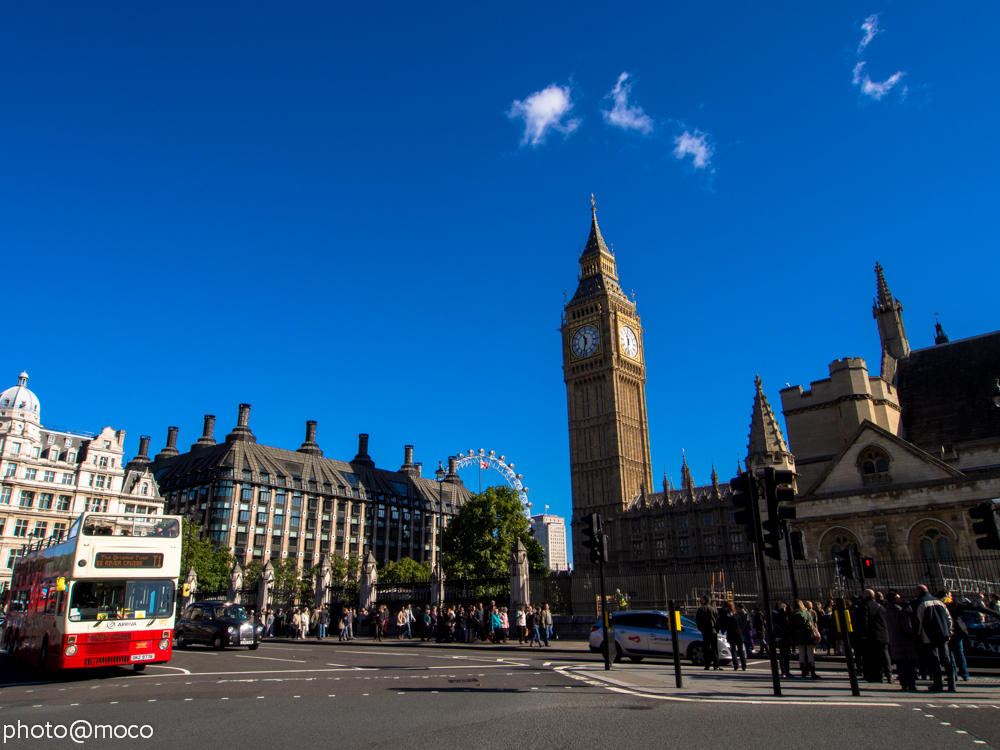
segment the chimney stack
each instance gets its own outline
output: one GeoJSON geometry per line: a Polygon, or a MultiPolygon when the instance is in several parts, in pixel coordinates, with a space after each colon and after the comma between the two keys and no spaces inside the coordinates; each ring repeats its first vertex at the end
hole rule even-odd
{"type": "Polygon", "coordinates": [[[151,438],[147,435],[141,435],[140,438],[140,443],[139,450],[137,458],[144,458],[148,459],[148,454],[149,446],[151,438]]]}
{"type": "Polygon", "coordinates": [[[249,427],[249,415],[251,407],[249,404],[239,404],[238,424],[226,438],[227,443],[235,441],[242,441],[255,443],[256,439],[253,435],[249,427]]]}
{"type": "Polygon", "coordinates": [[[398,473],[405,474],[410,476],[419,477],[419,470],[413,463],[413,445],[404,445],[404,462],[398,473]]]}
{"type": "Polygon", "coordinates": [[[457,466],[458,458],[455,456],[450,456],[448,460],[449,465],[448,472],[443,481],[453,483],[462,484],[462,481],[457,473],[457,466]]]}
{"type": "Polygon", "coordinates": [[[353,464],[359,464],[374,467],[374,463],[368,454],[368,449],[369,435],[363,433],[359,435],[359,450],[357,456],[350,462],[353,464]]]}
{"type": "Polygon", "coordinates": [[[140,438],[140,443],[138,453],[132,460],[128,462],[126,469],[131,470],[144,471],[146,467],[150,464],[150,459],[148,455],[150,436],[142,435],[140,438]]]}
{"type": "Polygon", "coordinates": [[[154,457],[154,461],[170,458],[179,455],[176,445],[179,428],[175,426],[169,426],[166,445],[163,450],[154,457]]]}
{"type": "Polygon", "coordinates": [[[316,431],[317,421],[311,420],[306,422],[306,433],[304,442],[297,452],[306,453],[322,457],[323,453],[316,442],[316,431]]]}
{"type": "Polygon", "coordinates": [[[204,415],[204,421],[203,434],[191,447],[191,452],[214,446],[216,442],[214,438],[214,427],[216,419],[215,415],[204,415]]]}
{"type": "Polygon", "coordinates": [[[418,478],[422,476],[422,462],[418,462],[414,464],[414,476],[418,478]]]}

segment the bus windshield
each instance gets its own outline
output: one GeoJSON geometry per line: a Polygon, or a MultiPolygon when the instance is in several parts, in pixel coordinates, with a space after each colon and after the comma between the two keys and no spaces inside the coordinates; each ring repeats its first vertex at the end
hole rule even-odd
{"type": "Polygon", "coordinates": [[[87,621],[145,619],[169,617],[173,610],[174,584],[172,580],[123,580],[91,581],[74,582],[70,599],[69,621],[87,621]]]}
{"type": "Polygon", "coordinates": [[[139,537],[156,537],[177,538],[180,533],[180,527],[177,519],[158,516],[141,516],[127,517],[89,514],[84,518],[83,531],[84,536],[116,536],[139,537]]]}

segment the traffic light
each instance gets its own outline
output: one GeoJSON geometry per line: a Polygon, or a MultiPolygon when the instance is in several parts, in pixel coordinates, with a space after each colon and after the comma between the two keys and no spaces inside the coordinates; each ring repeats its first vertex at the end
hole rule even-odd
{"type": "Polygon", "coordinates": [[[991,500],[975,506],[968,511],[972,519],[982,519],[972,525],[973,533],[985,535],[976,539],[977,548],[985,550],[992,549],[1000,549],[1000,528],[997,517],[997,500],[991,500]]]}
{"type": "Polygon", "coordinates": [[[583,547],[589,550],[589,559],[592,564],[597,564],[602,563],[606,560],[607,546],[607,537],[601,533],[601,519],[598,513],[590,513],[582,518],[584,525],[582,531],[585,538],[582,544],[583,547]]]}
{"type": "Polygon", "coordinates": [[[739,509],[734,515],[734,521],[744,527],[747,537],[751,544],[757,544],[759,539],[759,518],[753,513],[753,503],[751,494],[755,489],[755,484],[751,475],[746,472],[741,472],[738,476],[730,481],[733,507],[739,509]]]}
{"type": "Polygon", "coordinates": [[[835,554],[838,575],[846,579],[858,579],[858,572],[852,547],[835,554]]]}
{"type": "Polygon", "coordinates": [[[790,533],[790,541],[792,552],[792,556],[794,560],[802,560],[806,559],[805,556],[803,534],[802,530],[792,530],[790,533]]]}
{"type": "Polygon", "coordinates": [[[877,577],[874,558],[869,557],[861,558],[861,568],[862,578],[867,579],[873,579],[877,577]]]}
{"type": "Polygon", "coordinates": [[[777,471],[772,468],[766,468],[764,476],[764,483],[768,517],[763,526],[765,531],[764,538],[764,555],[777,560],[781,559],[780,542],[784,528],[784,521],[796,519],[796,511],[794,507],[783,506],[779,503],[794,501],[794,491],[790,485],[794,480],[794,473],[790,471],[777,471]]]}

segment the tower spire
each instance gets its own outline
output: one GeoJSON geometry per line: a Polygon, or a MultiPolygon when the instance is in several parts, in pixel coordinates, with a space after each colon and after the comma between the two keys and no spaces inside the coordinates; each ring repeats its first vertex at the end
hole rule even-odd
{"type": "Polygon", "coordinates": [[[895,386],[898,361],[909,357],[910,349],[902,319],[903,306],[901,302],[891,294],[880,263],[876,263],[877,295],[873,305],[873,316],[877,322],[882,348],[880,377],[895,386]]]}
{"type": "Polygon", "coordinates": [[[876,307],[888,307],[892,305],[894,301],[893,297],[889,289],[885,279],[883,269],[878,261],[876,264],[877,288],[876,307]]]}
{"type": "Polygon", "coordinates": [[[938,319],[938,313],[935,313],[935,345],[939,345],[949,343],[950,340],[940,323],[938,319]]]}
{"type": "Polygon", "coordinates": [[[794,459],[789,450],[774,412],[763,390],[761,379],[758,374],[755,378],[755,391],[753,411],[751,419],[747,460],[747,472],[754,473],[757,466],[769,466],[777,468],[794,470],[794,459]]]}

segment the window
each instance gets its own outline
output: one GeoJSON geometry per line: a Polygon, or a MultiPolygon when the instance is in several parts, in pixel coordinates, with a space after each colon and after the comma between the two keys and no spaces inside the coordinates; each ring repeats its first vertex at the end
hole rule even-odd
{"type": "Polygon", "coordinates": [[[665,558],[667,555],[667,544],[666,540],[662,539],[656,539],[655,542],[655,554],[657,558],[665,558]]]}
{"type": "Polygon", "coordinates": [[[731,552],[743,552],[744,548],[743,532],[732,532],[729,534],[730,548],[731,552]]]}
{"type": "Polygon", "coordinates": [[[111,442],[109,441],[104,441],[103,444],[105,449],[110,449],[111,447],[111,442]]]}
{"type": "Polygon", "coordinates": [[[148,485],[144,482],[141,486],[141,495],[145,495],[144,496],[148,494],[148,485]]]}
{"type": "Polygon", "coordinates": [[[690,540],[688,537],[681,537],[678,540],[679,555],[684,556],[690,556],[691,553],[690,540]]]}
{"type": "Polygon", "coordinates": [[[36,521],[34,529],[32,533],[35,538],[44,538],[46,535],[48,523],[44,521],[36,521]]]}
{"type": "Polygon", "coordinates": [[[714,526],[714,513],[704,513],[702,519],[702,525],[707,527],[714,526]]]}
{"type": "Polygon", "coordinates": [[[56,474],[54,471],[45,470],[43,477],[43,481],[48,482],[55,482],[56,474]]]}
{"type": "Polygon", "coordinates": [[[108,499],[95,497],[93,498],[88,498],[87,505],[87,510],[90,512],[106,512],[108,507],[108,499]]]}
{"type": "Polygon", "coordinates": [[[24,478],[30,480],[35,480],[36,478],[37,470],[32,468],[27,468],[25,472],[24,478]]]}
{"type": "Polygon", "coordinates": [[[252,470],[245,468],[242,471],[242,478],[245,480],[252,480],[252,470]]]}
{"type": "Polygon", "coordinates": [[[241,500],[244,502],[252,502],[253,496],[254,491],[252,487],[244,486],[241,492],[241,500]]]}
{"type": "Polygon", "coordinates": [[[717,536],[714,534],[708,534],[703,537],[704,554],[713,555],[717,553],[717,536]]]}
{"type": "Polygon", "coordinates": [[[2,536],[4,532],[6,523],[6,518],[4,517],[0,517],[0,536],[2,536]]]}
{"type": "Polygon", "coordinates": [[[5,478],[15,477],[17,472],[18,465],[14,463],[8,463],[4,474],[5,478]]]}
{"type": "Polygon", "coordinates": [[[28,533],[28,520],[22,519],[18,519],[15,524],[14,535],[16,537],[27,537],[28,533]]]}
{"type": "Polygon", "coordinates": [[[251,517],[251,513],[249,509],[244,510],[240,509],[238,516],[238,522],[244,524],[249,523],[251,517]]]}
{"type": "Polygon", "coordinates": [[[665,530],[665,518],[655,518],[654,521],[654,531],[662,534],[665,530]]]}
{"type": "Polygon", "coordinates": [[[77,458],[77,454],[74,452],[69,452],[67,456],[67,462],[74,463],[75,463],[77,458]]]}
{"type": "Polygon", "coordinates": [[[922,558],[926,560],[947,560],[952,558],[952,551],[950,542],[946,535],[936,528],[929,528],[920,535],[919,542],[919,547],[922,558]]]}
{"type": "Polygon", "coordinates": [[[12,454],[16,455],[20,454],[21,448],[21,443],[11,443],[10,448],[12,454]]]}
{"type": "Polygon", "coordinates": [[[58,539],[62,539],[66,534],[67,527],[67,523],[59,522],[53,523],[53,536],[58,539]]]}
{"type": "Polygon", "coordinates": [[[20,507],[24,507],[29,508],[33,506],[34,496],[34,492],[22,490],[20,494],[20,501],[19,503],[20,507]]]}
{"type": "Polygon", "coordinates": [[[53,495],[50,493],[40,493],[39,497],[39,501],[38,505],[39,509],[47,510],[51,510],[53,505],[53,495]]]}
{"type": "Polygon", "coordinates": [[[10,552],[7,563],[7,569],[13,569],[14,565],[21,554],[19,549],[11,549],[10,552]]]}
{"type": "Polygon", "coordinates": [[[125,514],[131,514],[135,513],[135,505],[131,504],[125,504],[123,512],[125,514]]]}
{"type": "Polygon", "coordinates": [[[40,447],[33,447],[32,451],[31,452],[32,457],[37,458],[40,456],[40,447]]]}
{"type": "Polygon", "coordinates": [[[0,504],[5,505],[9,505],[10,503],[12,488],[6,487],[0,489],[0,504]]]}
{"type": "Polygon", "coordinates": [[[108,468],[109,462],[109,458],[106,456],[100,456],[97,460],[97,465],[101,468],[108,468]]]}
{"type": "Polygon", "coordinates": [[[889,458],[885,451],[877,447],[871,446],[861,452],[858,459],[858,467],[861,472],[864,485],[891,483],[891,478],[889,474],[889,458]]]}
{"type": "Polygon", "coordinates": [[[73,484],[74,480],[74,474],[70,473],[62,473],[61,478],[61,483],[65,485],[69,485],[73,484]]]}
{"type": "Polygon", "coordinates": [[[70,506],[71,498],[69,495],[59,495],[57,502],[57,511],[66,512],[70,510],[70,506]]]}
{"type": "Polygon", "coordinates": [[[684,530],[688,528],[688,516],[679,516],[677,519],[677,528],[680,530],[684,530]]]}
{"type": "Polygon", "coordinates": [[[257,525],[263,526],[267,524],[268,518],[268,514],[266,510],[257,512],[257,525]]]}

